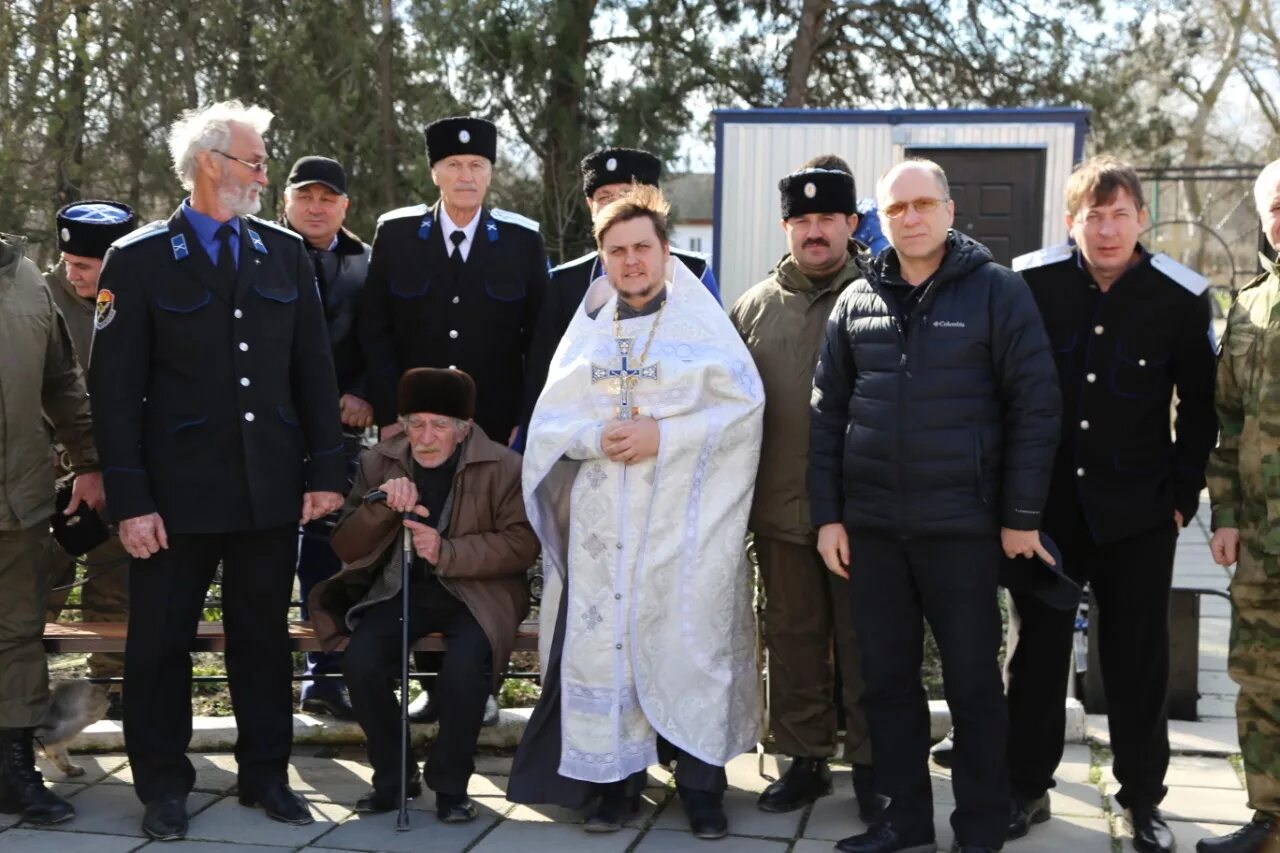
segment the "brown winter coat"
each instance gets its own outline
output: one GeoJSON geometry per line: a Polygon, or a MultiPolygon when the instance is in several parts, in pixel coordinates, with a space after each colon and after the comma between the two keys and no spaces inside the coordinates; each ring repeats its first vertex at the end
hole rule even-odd
{"type": "Polygon", "coordinates": [[[752,355],[762,379],[766,398],[761,454],[749,526],[753,533],[799,544],[811,544],[817,540],[810,519],[806,472],[808,465],[810,398],[816,365],[828,318],[842,289],[862,275],[858,259],[869,251],[860,242],[849,240],[850,259],[825,287],[817,287],[801,273],[791,255],[786,255],[768,278],[752,287],[736,301],[729,316],[752,355]]]}
{"type": "MultiPolygon", "coordinates": [[[[490,439],[475,425],[464,443],[452,487],[452,508],[435,570],[442,583],[467,606],[490,640],[495,668],[503,668],[513,648],[516,632],[530,605],[526,572],[538,555],[539,545],[526,516],[521,492],[521,458],[490,439]]],[[[391,594],[399,589],[401,516],[381,503],[364,504],[363,497],[391,478],[412,477],[411,450],[403,433],[361,453],[357,475],[331,539],[332,547],[344,564],[340,573],[313,588],[309,601],[312,625],[324,648],[331,651],[348,632],[347,612],[372,593],[384,569],[395,576],[391,594]]]]}

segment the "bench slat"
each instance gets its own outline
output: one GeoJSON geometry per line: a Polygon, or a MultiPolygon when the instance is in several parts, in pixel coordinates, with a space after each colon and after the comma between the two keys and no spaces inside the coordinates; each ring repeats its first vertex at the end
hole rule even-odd
{"type": "MultiPolygon", "coordinates": [[[[118,622],[60,622],[46,624],[42,641],[47,654],[94,652],[124,652],[128,623],[118,622]]],[[[191,650],[203,652],[224,652],[226,645],[224,626],[222,622],[200,622],[191,650]]],[[[294,651],[320,651],[321,647],[310,626],[303,622],[289,622],[290,648],[294,651]]],[[[530,621],[521,624],[516,637],[514,651],[536,651],[538,647],[538,624],[530,621]]],[[[446,644],[441,634],[429,634],[413,645],[414,651],[444,651],[446,644]]],[[[345,637],[338,649],[345,647],[345,637]]]]}

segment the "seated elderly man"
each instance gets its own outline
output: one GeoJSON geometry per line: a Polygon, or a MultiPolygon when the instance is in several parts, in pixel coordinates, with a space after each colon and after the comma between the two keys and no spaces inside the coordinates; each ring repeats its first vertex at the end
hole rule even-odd
{"type": "MultiPolygon", "coordinates": [[[[444,822],[469,822],[477,813],[466,792],[474,766],[473,755],[496,663],[508,660],[519,624],[529,609],[526,573],[540,547],[527,519],[521,495],[521,457],[491,439],[473,421],[476,391],[470,375],[458,370],[419,368],[404,373],[398,387],[398,409],[405,431],[363,452],[352,489],[332,536],[332,547],[345,564],[339,574],[315,587],[311,596],[311,620],[327,651],[335,647],[344,633],[351,634],[342,667],[355,716],[365,733],[374,789],[357,803],[357,812],[382,812],[398,808],[400,745],[398,707],[392,684],[399,671],[402,637],[401,526],[411,528],[415,557],[410,576],[409,637],[413,640],[436,631],[448,642],[437,684],[440,728],[425,767],[426,784],[436,793],[437,816],[444,822]],[[365,500],[376,489],[386,494],[385,502],[365,500]],[[408,510],[425,519],[425,524],[402,517],[408,510]]],[[[422,792],[418,770],[412,762],[407,790],[412,797],[422,792]]]]}

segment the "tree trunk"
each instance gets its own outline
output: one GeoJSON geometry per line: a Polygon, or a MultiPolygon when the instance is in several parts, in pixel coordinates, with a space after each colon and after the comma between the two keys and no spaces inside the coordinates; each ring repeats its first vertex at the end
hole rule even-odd
{"type": "Polygon", "coordinates": [[[804,0],[796,35],[791,45],[786,74],[786,93],[780,106],[796,108],[806,106],[808,98],[809,79],[815,60],[826,37],[824,26],[827,16],[833,5],[833,0],[804,0]]]}
{"type": "Polygon", "coordinates": [[[388,210],[396,207],[397,161],[392,64],[395,34],[395,22],[391,0],[381,0],[382,35],[378,46],[379,56],[379,111],[382,134],[382,169],[381,182],[383,209],[388,210]]]}
{"type": "Polygon", "coordinates": [[[596,0],[560,0],[553,5],[549,44],[552,56],[543,120],[544,136],[542,167],[545,238],[549,254],[554,262],[562,262],[584,245],[588,222],[588,212],[583,201],[579,164],[583,155],[584,119],[581,108],[593,17],[596,7],[596,0]]]}

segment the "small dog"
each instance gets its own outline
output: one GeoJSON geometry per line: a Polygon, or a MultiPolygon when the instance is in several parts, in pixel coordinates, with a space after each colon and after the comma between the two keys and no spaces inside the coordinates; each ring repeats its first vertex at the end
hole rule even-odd
{"type": "Polygon", "coordinates": [[[68,777],[78,777],[85,773],[84,769],[71,763],[66,747],[83,729],[104,717],[108,708],[108,697],[106,688],[83,680],[56,680],[51,686],[51,698],[49,707],[43,722],[35,729],[34,736],[42,754],[68,777]]]}

